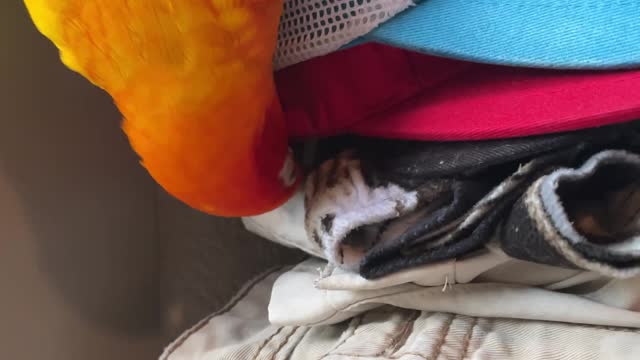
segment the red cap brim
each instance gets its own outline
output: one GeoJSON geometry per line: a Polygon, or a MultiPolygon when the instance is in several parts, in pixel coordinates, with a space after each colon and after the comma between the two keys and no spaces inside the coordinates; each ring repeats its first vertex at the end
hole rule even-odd
{"type": "Polygon", "coordinates": [[[327,136],[347,133],[388,138],[447,141],[510,138],[583,129],[640,119],[640,70],[605,72],[583,71],[560,71],[506,67],[465,62],[429,56],[377,44],[368,44],[312,60],[284,70],[275,75],[290,133],[294,137],[327,136]]]}

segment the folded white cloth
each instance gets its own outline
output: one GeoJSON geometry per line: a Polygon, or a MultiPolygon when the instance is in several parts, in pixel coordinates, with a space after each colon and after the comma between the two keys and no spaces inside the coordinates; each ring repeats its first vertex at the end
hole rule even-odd
{"type": "Polygon", "coordinates": [[[610,328],[549,322],[463,316],[437,312],[414,311],[382,307],[361,314],[348,322],[313,327],[299,326],[280,326],[269,324],[266,309],[270,291],[280,273],[268,273],[249,284],[221,311],[203,320],[167,347],[160,360],[272,360],[279,359],[302,360],[336,360],[359,359],[379,360],[400,359],[472,359],[495,360],[599,359],[634,360],[640,358],[640,331],[621,328],[610,328]]]}
{"type": "Polygon", "coordinates": [[[255,216],[242,218],[242,222],[247,230],[274,242],[285,246],[302,250],[309,254],[317,257],[324,258],[324,250],[316,243],[309,240],[304,225],[305,222],[304,195],[303,191],[298,191],[288,202],[273,210],[264,214],[255,216]]]}
{"type": "Polygon", "coordinates": [[[588,272],[557,268],[511,259],[492,250],[465,260],[447,262],[425,266],[374,280],[367,280],[354,273],[326,266],[326,262],[316,259],[307,260],[279,277],[274,286],[269,307],[269,318],[272,323],[280,325],[310,325],[335,324],[384,305],[390,305],[406,309],[433,312],[446,312],[469,316],[555,321],[569,323],[640,328],[640,277],[612,280],[588,272]]]}

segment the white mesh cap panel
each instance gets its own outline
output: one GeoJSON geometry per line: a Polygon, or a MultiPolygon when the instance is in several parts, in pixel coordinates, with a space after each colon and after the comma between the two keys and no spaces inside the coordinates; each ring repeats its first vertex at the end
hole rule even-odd
{"type": "Polygon", "coordinates": [[[286,0],[280,24],[277,48],[274,61],[274,68],[278,69],[338,50],[339,48],[368,33],[380,24],[414,4],[413,0],[286,0]]]}

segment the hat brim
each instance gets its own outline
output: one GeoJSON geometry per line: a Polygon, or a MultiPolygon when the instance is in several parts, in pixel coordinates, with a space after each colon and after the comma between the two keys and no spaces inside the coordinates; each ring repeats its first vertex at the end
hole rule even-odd
{"type": "Polygon", "coordinates": [[[592,72],[573,72],[561,73],[551,70],[527,69],[482,65],[477,65],[431,91],[425,91],[399,105],[354,124],[349,130],[354,133],[367,136],[434,141],[459,141],[513,138],[571,131],[616,124],[640,119],[640,101],[637,92],[640,85],[640,71],[592,72]]]}
{"type": "Polygon", "coordinates": [[[426,0],[387,21],[367,35],[366,39],[429,54],[477,62],[505,65],[565,69],[598,69],[631,68],[640,66],[640,1],[576,0],[426,0]]]}
{"type": "Polygon", "coordinates": [[[290,137],[303,138],[349,134],[387,138],[430,141],[463,141],[513,138],[572,131],[640,120],[640,70],[610,71],[563,71],[488,65],[420,54],[394,47],[371,43],[307,61],[279,71],[275,78],[290,137]]]}

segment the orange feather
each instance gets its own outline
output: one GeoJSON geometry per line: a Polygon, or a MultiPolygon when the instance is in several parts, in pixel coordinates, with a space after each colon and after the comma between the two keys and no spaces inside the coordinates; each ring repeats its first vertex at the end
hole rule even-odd
{"type": "Polygon", "coordinates": [[[123,115],[123,126],[132,146],[153,178],[170,193],[193,207],[211,214],[226,216],[241,216],[257,214],[273,209],[288,199],[296,187],[297,169],[293,164],[288,151],[286,130],[272,78],[272,59],[276,43],[279,18],[282,10],[282,0],[25,0],[34,23],[59,49],[64,63],[110,94],[123,115]]]}

